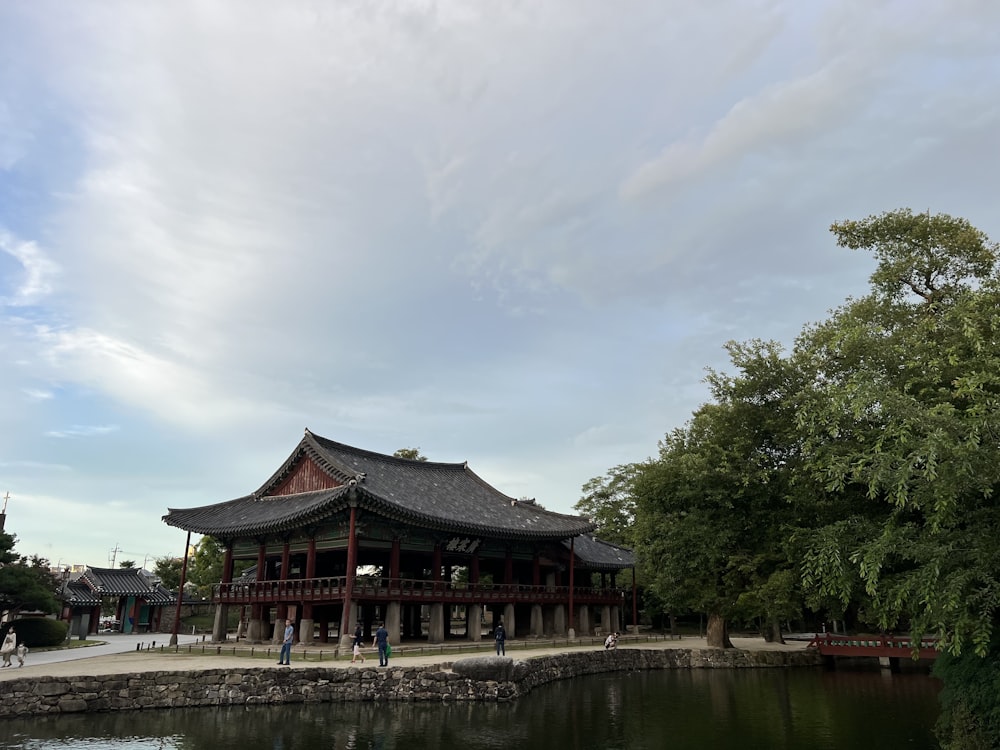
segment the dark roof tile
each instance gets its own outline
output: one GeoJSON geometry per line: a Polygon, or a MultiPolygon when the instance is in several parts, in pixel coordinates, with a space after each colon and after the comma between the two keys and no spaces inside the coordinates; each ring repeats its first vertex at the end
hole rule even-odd
{"type": "Polygon", "coordinates": [[[188,509],[170,509],[164,520],[167,524],[198,533],[232,537],[289,530],[345,509],[350,498],[360,507],[406,523],[442,531],[525,539],[564,539],[594,530],[594,525],[584,517],[550,512],[531,502],[523,502],[499,492],[473,472],[467,464],[416,461],[370,452],[326,439],[307,431],[294,452],[256,493],[222,503],[188,509]],[[337,488],[280,496],[268,496],[304,456],[309,458],[330,475],[345,484],[337,488]]]}

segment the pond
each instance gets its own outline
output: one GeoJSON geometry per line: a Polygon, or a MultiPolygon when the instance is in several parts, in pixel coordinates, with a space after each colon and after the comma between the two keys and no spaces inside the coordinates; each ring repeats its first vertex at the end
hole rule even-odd
{"type": "Polygon", "coordinates": [[[927,675],[839,671],[762,669],[758,670],[672,670],[591,676],[540,687],[519,702],[503,704],[437,704],[361,703],[211,708],[80,715],[9,720],[0,723],[0,750],[58,748],[77,750],[143,750],[147,748],[187,750],[247,750],[252,747],[278,750],[334,748],[497,750],[648,750],[693,748],[719,750],[816,750],[858,748],[929,750],[936,747],[931,729],[938,713],[938,682],[927,675]]]}

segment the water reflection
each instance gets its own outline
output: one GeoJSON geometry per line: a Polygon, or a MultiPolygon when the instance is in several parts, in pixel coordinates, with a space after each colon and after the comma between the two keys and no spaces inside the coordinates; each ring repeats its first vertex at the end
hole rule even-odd
{"type": "Polygon", "coordinates": [[[194,750],[244,750],[262,747],[277,750],[333,748],[429,748],[552,750],[695,748],[799,750],[869,747],[929,750],[935,746],[930,729],[937,714],[937,682],[926,676],[774,669],[733,671],[683,670],[588,677],[547,686],[512,704],[420,704],[356,703],[208,709],[187,709],[10,720],[0,723],[0,750],[48,748],[135,750],[150,748],[194,750]]]}

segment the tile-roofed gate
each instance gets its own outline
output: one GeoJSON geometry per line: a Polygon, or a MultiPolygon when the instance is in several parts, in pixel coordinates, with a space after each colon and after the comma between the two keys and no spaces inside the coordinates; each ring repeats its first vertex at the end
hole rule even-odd
{"type": "Polygon", "coordinates": [[[290,456],[257,491],[236,499],[196,508],[170,509],[163,519],[170,526],[216,538],[225,548],[223,580],[215,587],[213,599],[217,606],[214,640],[225,641],[229,607],[240,607],[241,634],[253,641],[279,640],[285,618],[295,623],[299,640],[308,643],[338,635],[345,646],[359,623],[367,637],[384,620],[392,642],[419,639],[440,642],[451,636],[478,640],[501,619],[510,637],[593,633],[595,618],[602,629],[619,630],[625,592],[617,586],[616,573],[635,566],[631,551],[609,546],[592,536],[594,525],[584,517],[550,512],[533,502],[506,496],[478,477],[465,463],[442,463],[405,459],[358,449],[306,432],[290,456]],[[252,573],[234,577],[236,563],[253,564],[252,573]]]}

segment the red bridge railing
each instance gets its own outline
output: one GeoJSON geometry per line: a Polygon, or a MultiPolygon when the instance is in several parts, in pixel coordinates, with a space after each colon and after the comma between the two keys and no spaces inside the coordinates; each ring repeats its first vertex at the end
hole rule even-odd
{"type": "Polygon", "coordinates": [[[816,648],[822,656],[866,657],[906,657],[922,659],[935,659],[939,652],[936,637],[925,637],[917,641],[908,636],[856,636],[825,633],[816,635],[808,644],[808,648],[816,648]]]}

